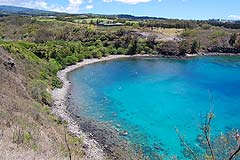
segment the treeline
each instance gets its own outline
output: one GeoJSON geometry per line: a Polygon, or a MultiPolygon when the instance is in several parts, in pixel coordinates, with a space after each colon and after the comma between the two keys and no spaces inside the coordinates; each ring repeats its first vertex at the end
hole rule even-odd
{"type": "Polygon", "coordinates": [[[176,28],[180,29],[193,28],[201,27],[204,24],[208,24],[207,22],[203,21],[188,20],[168,19],[142,19],[144,20],[134,19],[120,18],[109,16],[95,16],[95,17],[91,15],[83,16],[70,16],[66,17],[62,16],[58,16],[57,19],[58,20],[62,21],[75,22],[75,20],[82,20],[85,24],[88,22],[84,20],[87,19],[98,19],[96,20],[89,21],[89,24],[99,25],[97,24],[104,21],[101,20],[104,19],[114,22],[112,23],[121,23],[125,25],[126,26],[131,26],[136,25],[139,27],[152,27],[171,28],[176,28]]]}
{"type": "Polygon", "coordinates": [[[207,22],[211,25],[215,26],[228,28],[233,29],[240,29],[240,21],[235,21],[227,22],[223,22],[214,20],[210,20],[207,22]]]}
{"type": "Polygon", "coordinates": [[[99,22],[102,22],[101,19],[106,19],[110,20],[114,23],[122,23],[127,26],[132,26],[137,24],[137,26],[142,27],[152,27],[171,28],[186,29],[193,28],[191,29],[196,28],[208,25],[221,27],[233,29],[240,29],[240,21],[224,21],[212,19],[208,20],[190,20],[170,19],[163,18],[149,17],[137,17],[129,15],[100,15],[89,14],[85,14],[81,15],[71,15],[65,16],[67,15],[61,15],[57,17],[58,20],[63,21],[73,22],[77,19],[82,19],[80,20],[89,19],[99,19],[96,21],[92,21],[88,23],[98,25],[99,22]]]}
{"type": "MultiPolygon", "coordinates": [[[[183,40],[179,42],[175,41],[159,41],[156,34],[149,34],[148,36],[144,36],[133,30],[122,27],[116,30],[99,30],[96,26],[90,25],[80,25],[77,23],[69,23],[55,20],[53,21],[39,21],[35,18],[25,17],[10,16],[8,17],[0,18],[0,37],[4,41],[23,41],[28,44],[25,47],[39,57],[47,59],[47,60],[54,59],[63,67],[72,64],[85,58],[100,58],[112,54],[150,54],[168,56],[183,56],[187,53],[196,53],[201,50],[206,51],[209,47],[225,47],[226,45],[232,48],[239,48],[240,39],[240,35],[234,32],[230,38],[228,31],[211,28],[211,31],[206,24],[202,25],[203,29],[186,29],[182,34],[183,40]],[[210,46],[207,46],[203,43],[209,41],[210,46]],[[225,43],[216,43],[216,41],[223,42],[225,43]]],[[[200,26],[201,22],[195,24],[200,26]]],[[[184,25],[184,21],[182,21],[182,25],[184,25]]]]}
{"type": "Polygon", "coordinates": [[[204,24],[205,24],[204,22],[200,21],[184,20],[170,19],[168,20],[154,20],[142,21],[144,22],[140,21],[139,24],[139,26],[142,27],[149,27],[166,28],[175,28],[180,29],[195,28],[200,27],[204,24]]]}
{"type": "MultiPolygon", "coordinates": [[[[65,57],[84,53],[84,58],[92,58],[90,57],[99,58],[111,54],[160,54],[175,55],[179,53],[179,47],[178,43],[173,41],[167,42],[163,42],[157,41],[156,36],[152,35],[145,37],[142,36],[136,32],[130,30],[126,30],[122,28],[118,30],[114,31],[102,31],[98,30],[93,26],[89,25],[81,26],[67,23],[63,23],[58,21],[46,22],[37,21],[33,19],[26,17],[9,17],[1,20],[0,25],[2,26],[2,30],[0,30],[0,35],[4,41],[4,39],[9,39],[33,43],[36,45],[30,47],[31,51],[32,51],[37,55],[42,58],[50,59],[51,58],[57,58],[60,64],[69,65],[71,57],[68,58],[67,62],[63,62],[65,57]],[[13,30],[7,30],[10,26],[13,30]]],[[[78,56],[77,59],[81,59],[78,56]]]]}

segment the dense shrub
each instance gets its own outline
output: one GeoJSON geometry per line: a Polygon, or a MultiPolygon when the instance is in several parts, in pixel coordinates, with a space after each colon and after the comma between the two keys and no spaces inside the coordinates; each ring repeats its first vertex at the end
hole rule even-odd
{"type": "Polygon", "coordinates": [[[240,39],[238,39],[237,41],[236,39],[235,47],[238,49],[240,49],[240,39]]]}
{"type": "Polygon", "coordinates": [[[212,32],[210,36],[210,38],[214,39],[215,38],[222,37],[226,36],[227,33],[223,30],[216,30],[212,32]]]}
{"type": "Polygon", "coordinates": [[[78,58],[74,55],[70,55],[72,56],[67,56],[67,57],[63,59],[63,65],[66,66],[75,64],[78,60],[78,58]]]}
{"type": "Polygon", "coordinates": [[[31,94],[32,97],[39,102],[47,105],[52,105],[52,98],[50,93],[46,91],[47,87],[47,81],[37,79],[33,79],[28,85],[28,89],[31,94]]]}
{"type": "Polygon", "coordinates": [[[96,49],[92,51],[93,58],[101,58],[102,56],[102,54],[100,50],[98,49],[96,49]]]}
{"type": "Polygon", "coordinates": [[[54,76],[53,76],[51,84],[53,87],[54,88],[61,88],[62,87],[62,83],[60,79],[58,77],[54,76]]]}
{"type": "Polygon", "coordinates": [[[84,60],[84,58],[85,58],[83,54],[77,54],[76,57],[78,62],[80,62],[84,60]]]}
{"type": "Polygon", "coordinates": [[[179,45],[179,52],[182,53],[189,53],[190,51],[190,45],[188,41],[184,40],[180,42],[179,45]]]}
{"type": "Polygon", "coordinates": [[[195,39],[192,43],[191,48],[191,53],[197,53],[200,48],[200,42],[196,40],[195,39]]]}
{"type": "Polygon", "coordinates": [[[185,37],[193,37],[197,35],[198,31],[195,29],[187,29],[189,30],[185,30],[181,35],[185,37]]]}
{"type": "Polygon", "coordinates": [[[229,43],[231,46],[235,46],[234,45],[237,39],[237,34],[235,33],[233,33],[230,38],[229,43]]]}
{"type": "Polygon", "coordinates": [[[163,43],[160,48],[160,52],[165,55],[176,55],[178,52],[178,44],[174,41],[166,41],[168,42],[163,42],[163,43]]]}
{"type": "Polygon", "coordinates": [[[49,62],[49,69],[51,73],[56,74],[57,72],[58,71],[62,68],[61,64],[60,64],[54,59],[50,59],[49,62]]]}

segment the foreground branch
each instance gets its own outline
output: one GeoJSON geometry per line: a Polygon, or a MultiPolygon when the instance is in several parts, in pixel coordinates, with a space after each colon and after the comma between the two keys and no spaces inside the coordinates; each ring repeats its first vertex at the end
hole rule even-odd
{"type": "Polygon", "coordinates": [[[178,133],[179,138],[182,143],[186,148],[192,155],[195,160],[198,160],[198,158],[196,154],[195,153],[191,148],[185,141],[183,136],[182,136],[177,128],[175,128],[177,135],[178,133]]]}
{"type": "Polygon", "coordinates": [[[64,128],[65,134],[65,139],[64,139],[67,147],[69,158],[69,160],[73,159],[72,158],[71,151],[67,138],[67,134],[66,127],[64,128]]]}
{"type": "Polygon", "coordinates": [[[207,116],[206,114],[206,121],[202,129],[203,129],[205,139],[206,139],[208,147],[209,147],[212,159],[214,160],[216,159],[214,153],[211,143],[210,137],[211,125],[211,120],[213,119],[214,115],[211,111],[207,116]]]}
{"type": "Polygon", "coordinates": [[[230,160],[232,160],[240,151],[240,134],[237,132],[235,137],[237,141],[238,145],[238,147],[231,155],[229,159],[230,160]]]}

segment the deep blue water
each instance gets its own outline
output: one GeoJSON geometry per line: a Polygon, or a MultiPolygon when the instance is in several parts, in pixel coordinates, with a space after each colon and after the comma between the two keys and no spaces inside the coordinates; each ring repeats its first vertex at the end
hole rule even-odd
{"type": "Polygon", "coordinates": [[[214,104],[213,110],[216,116],[213,122],[213,134],[217,135],[232,128],[240,128],[240,120],[239,116],[240,102],[240,57],[226,57],[200,57],[183,60],[156,58],[143,58],[125,59],[102,62],[85,66],[70,73],[69,78],[73,85],[71,90],[73,103],[77,104],[80,107],[76,110],[76,114],[111,123],[115,126],[121,124],[121,130],[128,130],[129,134],[128,139],[133,143],[140,144],[147,150],[154,150],[154,146],[158,145],[162,147],[165,151],[156,151],[161,153],[176,154],[181,157],[181,146],[174,128],[178,128],[188,141],[197,145],[196,138],[200,131],[199,127],[203,119],[202,116],[206,114],[210,109],[210,103],[214,104]]]}

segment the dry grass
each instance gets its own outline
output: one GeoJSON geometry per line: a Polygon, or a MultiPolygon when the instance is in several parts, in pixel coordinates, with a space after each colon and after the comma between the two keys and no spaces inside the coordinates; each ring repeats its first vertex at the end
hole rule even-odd
{"type": "Polygon", "coordinates": [[[185,30],[183,29],[169,28],[154,28],[153,31],[166,36],[178,36],[185,30]]]}
{"type": "Polygon", "coordinates": [[[170,28],[159,28],[153,27],[155,28],[144,28],[138,31],[140,31],[147,32],[155,34],[159,34],[166,37],[176,37],[182,34],[184,30],[185,29],[170,28]]]}
{"type": "Polygon", "coordinates": [[[235,33],[239,33],[240,31],[239,29],[228,29],[217,27],[212,27],[208,29],[199,28],[195,29],[189,29],[182,32],[181,37],[185,39],[190,42],[194,41],[195,40],[199,41],[201,45],[201,49],[204,50],[212,46],[231,47],[229,43],[228,42],[230,38],[231,34],[235,33]]]}
{"type": "MultiPolygon", "coordinates": [[[[23,63],[24,60],[16,59],[14,60],[15,64],[15,69],[8,68],[4,63],[10,59],[11,54],[0,48],[0,112],[0,159],[30,159],[67,159],[66,149],[66,145],[64,141],[65,134],[64,129],[64,125],[58,123],[58,119],[50,113],[50,110],[48,106],[41,104],[32,99],[26,89],[29,78],[25,76],[29,74],[25,69],[26,66],[32,64],[23,63]]],[[[80,142],[76,145],[71,143],[70,146],[73,151],[75,158],[73,159],[78,159],[82,157],[83,153],[81,149],[81,140],[77,141],[77,139],[72,136],[68,135],[69,139],[74,139],[74,142],[80,142]]]]}

